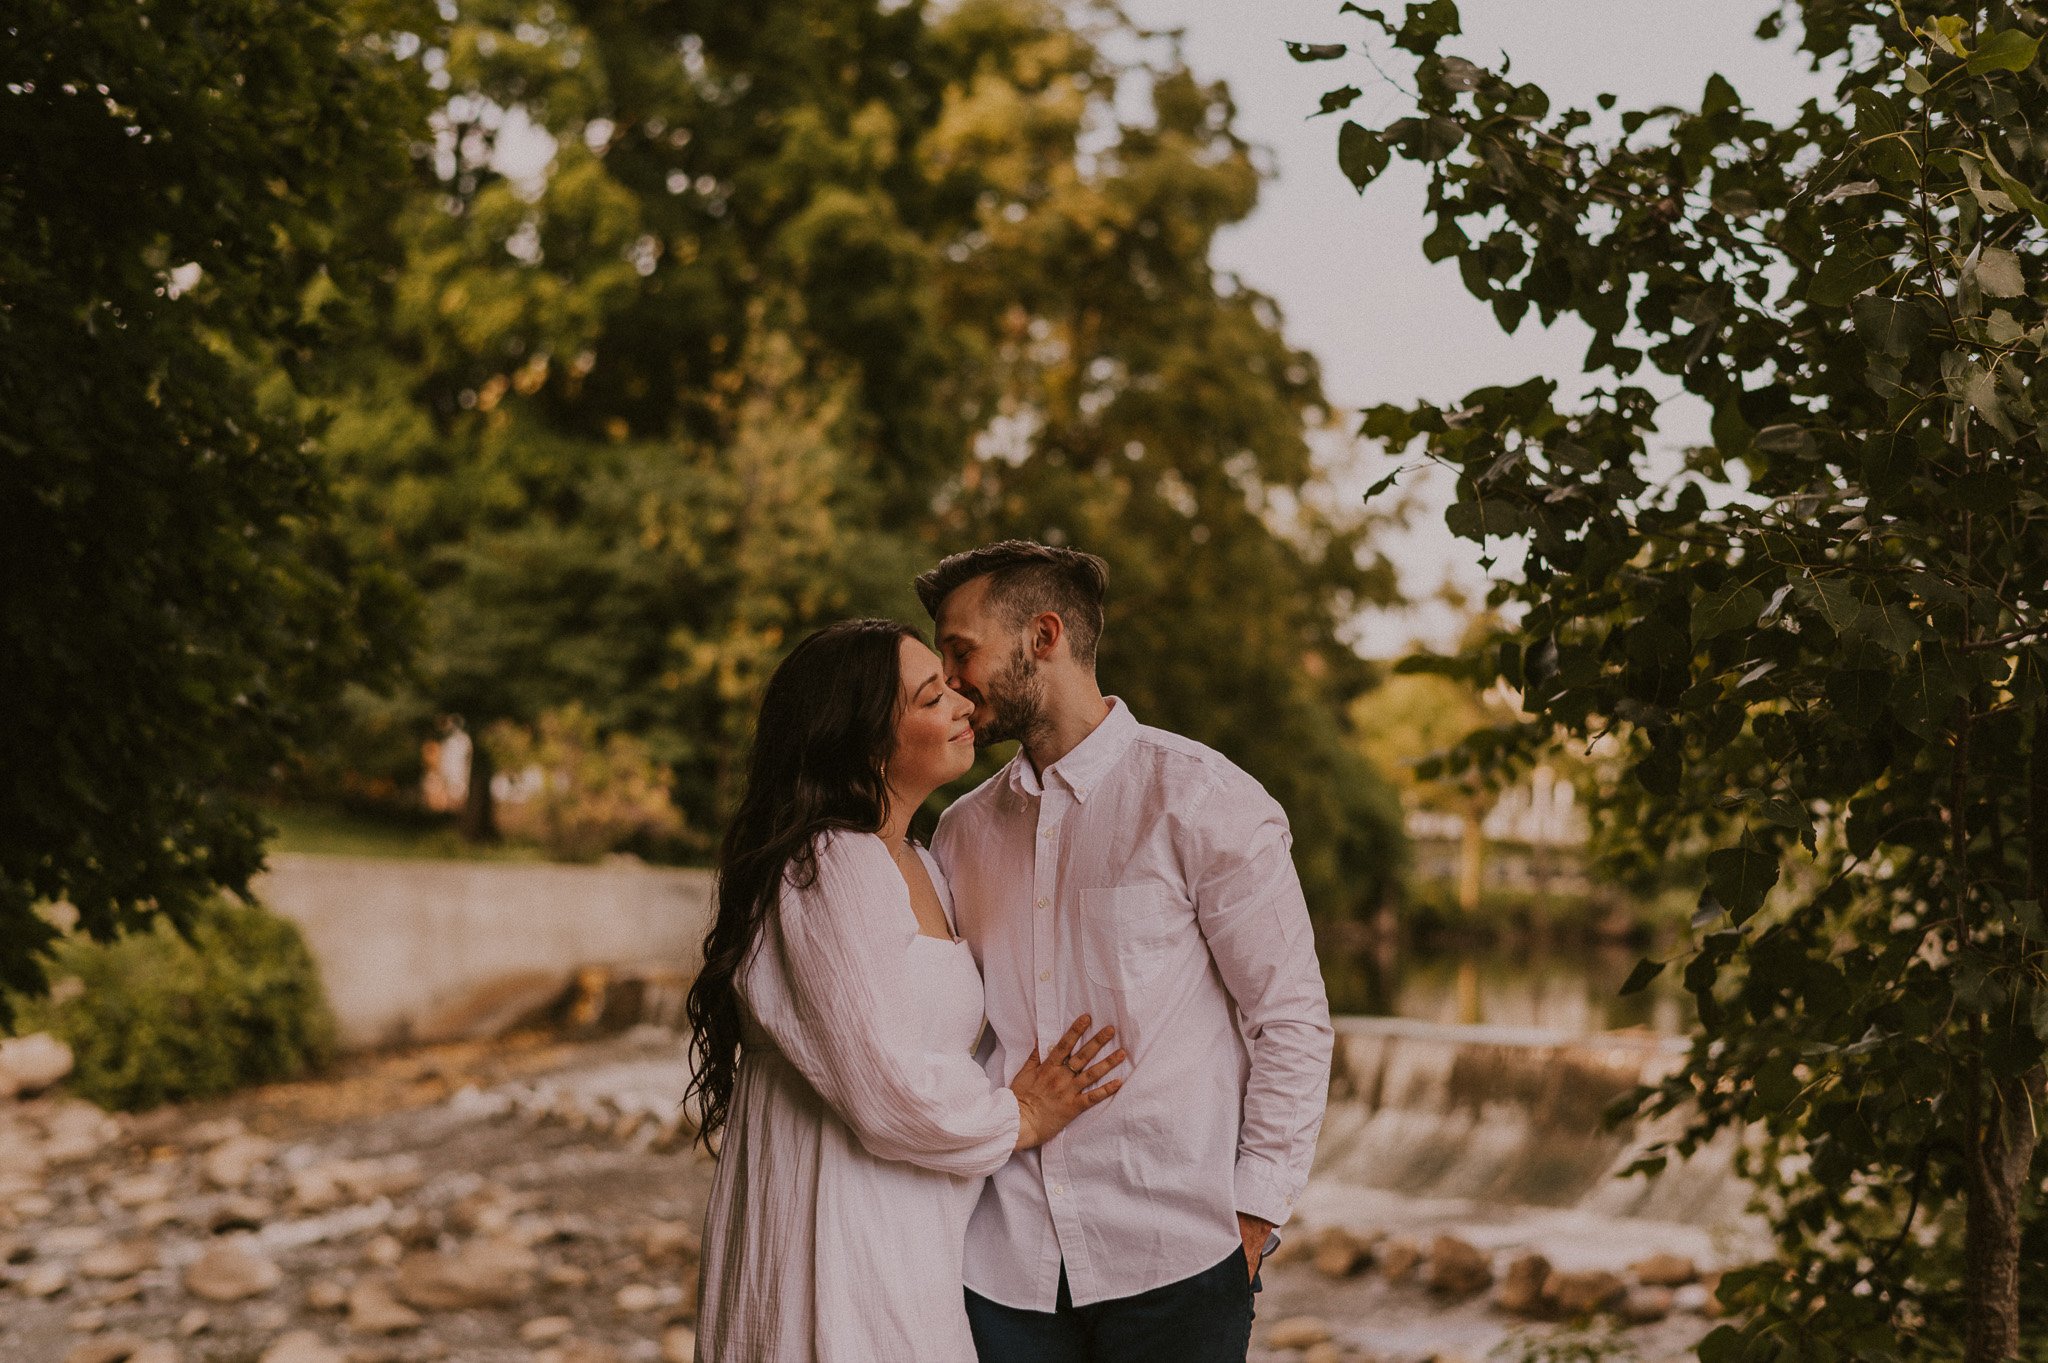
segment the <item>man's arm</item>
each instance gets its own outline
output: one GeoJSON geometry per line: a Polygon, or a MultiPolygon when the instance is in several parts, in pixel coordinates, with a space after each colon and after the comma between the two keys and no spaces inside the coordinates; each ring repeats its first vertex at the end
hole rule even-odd
{"type": "Polygon", "coordinates": [[[1273,1228],[1287,1221],[1305,1185],[1326,1103],[1334,1035],[1305,901],[1291,858],[1291,839],[1283,810],[1249,777],[1234,770],[1183,818],[1185,868],[1207,945],[1234,1004],[1251,1053],[1236,1162],[1235,1199],[1248,1264],[1255,1273],[1273,1228]]]}

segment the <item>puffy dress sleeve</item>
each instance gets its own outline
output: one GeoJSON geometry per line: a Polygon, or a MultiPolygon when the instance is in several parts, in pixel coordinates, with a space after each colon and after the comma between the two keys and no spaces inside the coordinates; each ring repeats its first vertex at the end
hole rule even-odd
{"type": "Polygon", "coordinates": [[[928,1051],[911,1001],[918,987],[906,960],[917,930],[900,873],[881,843],[870,836],[833,831],[818,840],[815,883],[803,889],[785,880],[777,913],[765,929],[760,947],[774,953],[781,990],[757,991],[747,1004],[778,1049],[874,1156],[968,1177],[987,1176],[1008,1161],[1018,1136],[1019,1112],[1014,1093],[993,1083],[964,1047],[957,1055],[928,1051]]]}

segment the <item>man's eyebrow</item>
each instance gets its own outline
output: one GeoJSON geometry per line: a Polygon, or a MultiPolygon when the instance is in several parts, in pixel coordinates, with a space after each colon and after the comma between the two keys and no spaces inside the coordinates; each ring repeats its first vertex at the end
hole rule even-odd
{"type": "Polygon", "coordinates": [[[937,641],[941,647],[957,643],[972,643],[972,636],[955,629],[949,629],[940,635],[937,641]]]}

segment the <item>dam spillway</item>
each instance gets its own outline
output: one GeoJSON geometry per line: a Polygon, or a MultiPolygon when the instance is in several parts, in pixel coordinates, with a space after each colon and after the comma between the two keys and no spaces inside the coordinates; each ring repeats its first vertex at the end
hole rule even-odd
{"type": "Polygon", "coordinates": [[[1685,1056],[1684,1040],[1641,1032],[1577,1035],[1536,1029],[1454,1025],[1356,1016],[1338,1018],[1329,1106],[1308,1191],[1298,1211],[1303,1221],[1421,1236],[1448,1229],[1490,1249],[1537,1248],[1562,1266],[1606,1267],[1662,1249],[1708,1262],[1724,1261],[1762,1248],[1761,1227],[1745,1211],[1751,1188],[1734,1170],[1735,1138],[1727,1135],[1653,1177],[1620,1175],[1650,1143],[1679,1129],[1676,1124],[1607,1126],[1603,1115],[1618,1097],[1676,1071],[1685,1056]]]}

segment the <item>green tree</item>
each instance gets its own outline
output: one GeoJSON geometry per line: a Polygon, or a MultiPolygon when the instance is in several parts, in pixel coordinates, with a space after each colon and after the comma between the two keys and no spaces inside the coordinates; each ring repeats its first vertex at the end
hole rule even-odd
{"type": "Polygon", "coordinates": [[[1015,535],[1087,546],[1112,562],[1103,680],[1143,718],[1219,747],[1267,785],[1291,814],[1302,878],[1319,913],[1339,917],[1374,905],[1403,866],[1398,806],[1391,789],[1351,743],[1345,707],[1376,680],[1339,632],[1358,608],[1395,597],[1392,567],[1367,545],[1377,519],[1339,506],[1311,453],[1310,436],[1333,421],[1314,358],[1286,344],[1275,303],[1210,264],[1214,234],[1252,212],[1260,181],[1225,87],[1196,81],[1175,49],[1121,69],[1106,57],[1110,35],[1078,32],[1053,5],[983,1],[960,5],[933,27],[947,74],[943,108],[922,149],[938,195],[968,206],[937,274],[943,316],[969,339],[986,388],[977,438],[937,494],[947,548],[1015,535]],[[1149,117],[1118,118],[1119,86],[1144,90],[1149,117]]]}
{"type": "Polygon", "coordinates": [[[1342,124],[1337,161],[1361,190],[1398,154],[1427,168],[1430,258],[1450,261],[1505,327],[1572,314],[1593,329],[1584,367],[1604,381],[1585,404],[1562,410],[1548,381],[1476,390],[1451,407],[1376,408],[1365,429],[1397,448],[1417,442],[1459,479],[1450,527],[1476,542],[1519,537],[1529,549],[1523,578],[1495,584],[1493,603],[1525,606],[1517,629],[1464,666],[1523,688],[1540,742],[1553,726],[1614,736],[1633,757],[1632,815],[1646,854],[1692,835],[1713,839],[1692,942],[1680,957],[1703,1024],[1686,1066],[1646,1106],[1696,1114],[1683,1154],[1716,1129],[1756,1122],[1765,1142],[1748,1165],[1767,1199],[1782,1255],[1723,1282],[1722,1298],[1745,1313],[1701,1344],[1705,1360],[2041,1356],[2048,1259],[2037,1155],[2048,1001],[2041,902],[2048,882],[2048,547],[2039,378],[2048,208],[2039,197],[2048,111],[2039,11],[2026,5],[1800,0],[1764,20],[1762,38],[1792,29],[1816,65],[1841,71],[1837,100],[1810,102],[1782,126],[1755,117],[1724,78],[1711,78],[1697,107],[1627,111],[1609,138],[1588,111],[1553,113],[1542,90],[1443,49],[1460,29],[1455,4],[1433,0],[1397,17],[1346,5],[1413,73],[1414,110],[1382,128],[1342,124]],[[1648,484],[1642,458],[1661,403],[1634,375],[1646,365],[1710,406],[1712,439],[1670,483],[1648,484]]]}
{"type": "Polygon", "coordinates": [[[759,684],[810,626],[851,613],[916,614],[909,579],[939,553],[1009,533],[1065,538],[1099,548],[1117,563],[1110,676],[1143,716],[1218,744],[1267,781],[1295,815],[1304,869],[1328,905],[1371,899],[1398,863],[1398,823],[1386,788],[1344,740],[1344,703],[1372,678],[1337,632],[1355,606],[1390,595],[1393,574],[1362,547],[1369,518],[1317,491],[1306,433],[1330,421],[1312,360],[1284,344],[1274,306],[1209,266],[1214,231],[1250,212],[1259,182],[1222,90],[1194,83],[1177,57],[1124,73],[1054,5],[1020,0],[879,9],[868,0],[643,8],[535,2],[463,6],[415,40],[446,82],[399,231],[407,250],[372,342],[337,361],[328,448],[364,552],[387,556],[423,587],[429,638],[410,692],[380,703],[414,739],[440,714],[459,715],[471,731],[581,701],[605,731],[634,732],[676,773],[676,797],[700,847],[722,817],[759,684]],[[1151,119],[1122,128],[1112,101],[1121,75],[1152,85],[1151,119]],[[1112,147],[1083,150],[1088,125],[1119,129],[1112,147]]]}
{"type": "Polygon", "coordinates": [[[379,574],[355,571],[323,527],[324,482],[298,428],[276,419],[258,390],[259,355],[287,380],[321,335],[305,309],[308,290],[352,284],[377,240],[345,229],[400,176],[411,80],[348,39],[337,2],[78,5],[22,0],[0,22],[0,132],[9,150],[0,171],[0,689],[9,713],[0,744],[0,986],[34,995],[54,931],[35,905],[68,899],[87,934],[105,939],[161,916],[183,927],[217,886],[241,891],[262,860],[262,826],[245,793],[266,781],[345,674],[369,666],[391,595],[379,574]]]}

